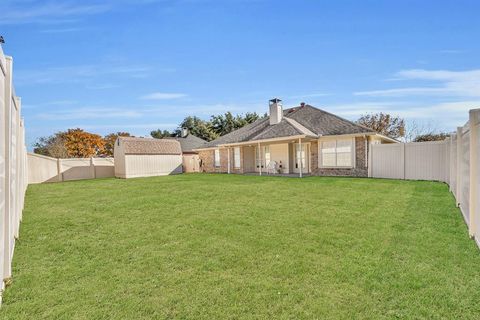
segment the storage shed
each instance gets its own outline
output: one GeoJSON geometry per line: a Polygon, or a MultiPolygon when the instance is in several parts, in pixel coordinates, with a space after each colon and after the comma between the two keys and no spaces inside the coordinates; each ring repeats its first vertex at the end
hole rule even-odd
{"type": "Polygon", "coordinates": [[[174,140],[144,138],[124,137],[120,137],[116,140],[114,149],[115,169],[115,176],[119,178],[129,178],[138,177],[157,176],[182,173],[182,150],[179,142],[174,140]]]}

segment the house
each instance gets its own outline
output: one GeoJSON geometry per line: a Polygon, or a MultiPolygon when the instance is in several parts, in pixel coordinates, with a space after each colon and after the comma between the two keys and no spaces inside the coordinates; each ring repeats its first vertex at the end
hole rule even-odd
{"type": "Polygon", "coordinates": [[[121,178],[143,177],[152,176],[157,176],[182,173],[182,152],[180,143],[174,140],[145,138],[125,137],[118,137],[115,143],[114,152],[115,176],[121,178]]]}
{"type": "Polygon", "coordinates": [[[398,141],[377,133],[373,130],[307,104],[303,103],[296,107],[283,110],[281,99],[271,99],[269,103],[269,116],[261,119],[212,141],[197,149],[205,172],[232,173],[256,173],[260,174],[273,173],[306,175],[335,176],[353,176],[366,177],[368,173],[368,159],[370,144],[383,143],[394,143],[398,141]]]}
{"type": "Polygon", "coordinates": [[[208,142],[200,138],[199,138],[192,134],[190,134],[187,128],[182,128],[180,137],[168,137],[165,139],[170,139],[178,141],[181,145],[183,165],[183,172],[187,173],[196,172],[200,172],[200,159],[197,151],[195,150],[204,146],[208,142]]]}

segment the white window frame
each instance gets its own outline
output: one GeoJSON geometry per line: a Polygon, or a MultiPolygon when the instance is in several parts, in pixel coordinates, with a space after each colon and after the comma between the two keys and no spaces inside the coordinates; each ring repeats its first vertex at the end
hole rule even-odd
{"type": "Polygon", "coordinates": [[[214,167],[219,168],[221,164],[220,159],[220,151],[219,149],[215,149],[214,152],[214,167]]]}
{"type": "Polygon", "coordinates": [[[240,147],[234,147],[234,168],[236,169],[240,169],[241,167],[241,156],[240,147]]]}
{"type": "Polygon", "coordinates": [[[351,137],[343,138],[340,137],[336,138],[327,138],[319,139],[318,142],[318,159],[319,157],[318,166],[320,168],[355,168],[356,164],[356,154],[355,137],[351,137]],[[323,159],[322,146],[323,142],[333,142],[331,141],[335,142],[335,161],[337,164],[337,150],[336,152],[338,140],[339,141],[348,141],[350,142],[351,150],[351,165],[349,166],[340,166],[336,165],[332,166],[324,166],[323,163],[323,159]]]}

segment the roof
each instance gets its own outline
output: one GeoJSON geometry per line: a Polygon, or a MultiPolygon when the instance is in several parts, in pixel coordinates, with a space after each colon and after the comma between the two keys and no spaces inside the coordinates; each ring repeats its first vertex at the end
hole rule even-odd
{"type": "Polygon", "coordinates": [[[204,146],[204,145],[208,142],[204,140],[200,138],[199,138],[192,134],[188,134],[184,137],[167,137],[164,139],[170,139],[178,141],[180,143],[182,152],[193,152],[194,149],[200,148],[204,146]]]}
{"type": "Polygon", "coordinates": [[[284,110],[281,122],[270,126],[269,117],[263,118],[205,144],[204,147],[215,147],[223,144],[236,143],[276,138],[303,135],[313,137],[350,134],[375,133],[372,129],[362,126],[353,122],[330,113],[307,104],[303,104],[300,106],[284,110]]]}
{"type": "Polygon", "coordinates": [[[124,154],[145,154],[168,155],[181,155],[182,153],[181,147],[179,142],[175,140],[159,139],[147,138],[125,137],[118,137],[118,140],[124,145],[124,154]]]}

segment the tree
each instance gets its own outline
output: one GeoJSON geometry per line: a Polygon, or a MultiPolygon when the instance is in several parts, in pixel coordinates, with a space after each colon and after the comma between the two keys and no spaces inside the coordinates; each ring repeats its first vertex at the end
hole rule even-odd
{"type": "Polygon", "coordinates": [[[151,131],[150,135],[154,138],[161,139],[165,137],[171,137],[176,135],[175,132],[170,132],[167,130],[163,130],[163,131],[160,129],[152,131],[151,131]]]}
{"type": "Polygon", "coordinates": [[[60,132],[55,134],[47,137],[42,137],[37,140],[34,145],[34,153],[52,157],[57,158],[68,158],[68,153],[64,141],[60,135],[60,132]]]}
{"type": "Polygon", "coordinates": [[[405,136],[405,120],[399,117],[395,117],[385,113],[377,113],[375,114],[369,114],[361,116],[357,121],[357,123],[364,126],[374,130],[379,133],[392,138],[397,138],[405,136]]]}
{"type": "Polygon", "coordinates": [[[256,113],[248,113],[244,116],[240,115],[233,116],[231,112],[227,112],[222,115],[216,115],[211,116],[210,123],[213,131],[220,136],[227,134],[259,119],[259,115],[256,113]]]}
{"type": "Polygon", "coordinates": [[[443,133],[429,133],[416,136],[414,140],[412,141],[417,142],[436,141],[442,141],[446,139],[446,138],[450,136],[450,134],[442,132],[443,133]]]}
{"type": "Polygon", "coordinates": [[[126,137],[132,136],[127,132],[117,132],[115,133],[111,133],[107,135],[103,138],[105,142],[105,148],[104,155],[107,156],[113,156],[114,150],[115,142],[119,136],[126,137]]]}
{"type": "Polygon", "coordinates": [[[74,129],[70,129],[65,132],[59,133],[64,142],[69,157],[74,158],[86,158],[100,155],[104,154],[105,150],[105,142],[100,135],[95,134],[87,132],[79,128],[74,129]]]}
{"type": "Polygon", "coordinates": [[[58,132],[50,136],[39,138],[34,145],[34,152],[40,154],[57,158],[86,158],[105,154],[105,140],[99,135],[90,133],[78,128],[76,129],[69,129],[63,132],[58,132]]]}
{"type": "Polygon", "coordinates": [[[211,124],[209,121],[205,121],[195,116],[188,116],[180,123],[179,127],[176,131],[177,137],[180,133],[180,128],[187,128],[191,134],[207,141],[215,140],[218,136],[218,134],[212,130],[211,124]]]}

